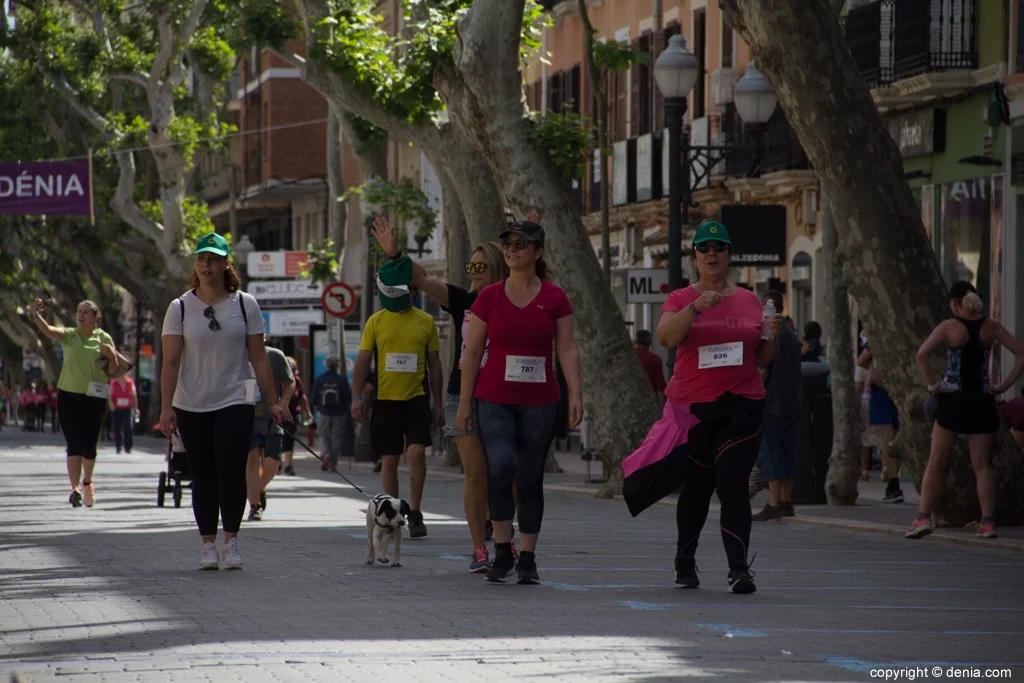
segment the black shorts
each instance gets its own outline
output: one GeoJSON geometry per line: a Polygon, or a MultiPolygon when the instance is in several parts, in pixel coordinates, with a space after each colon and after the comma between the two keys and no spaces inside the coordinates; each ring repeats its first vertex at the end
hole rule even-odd
{"type": "Polygon", "coordinates": [[[428,398],[424,395],[405,401],[375,400],[371,414],[371,432],[372,448],[376,457],[403,455],[406,444],[430,445],[432,441],[431,433],[432,417],[428,398]]]}
{"type": "Polygon", "coordinates": [[[1000,418],[995,398],[992,394],[982,394],[944,393],[936,393],[936,407],[935,420],[941,427],[958,434],[987,434],[996,432],[1000,425],[1000,418]]]}

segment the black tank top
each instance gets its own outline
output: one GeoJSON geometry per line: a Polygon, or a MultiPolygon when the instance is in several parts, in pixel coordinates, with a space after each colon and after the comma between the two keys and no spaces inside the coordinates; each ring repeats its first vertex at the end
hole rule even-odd
{"type": "Polygon", "coordinates": [[[965,394],[984,394],[989,392],[989,384],[988,369],[991,347],[981,342],[980,333],[986,317],[974,320],[957,317],[956,320],[965,326],[968,331],[968,338],[965,344],[960,347],[947,349],[947,364],[944,382],[947,388],[965,394]]]}

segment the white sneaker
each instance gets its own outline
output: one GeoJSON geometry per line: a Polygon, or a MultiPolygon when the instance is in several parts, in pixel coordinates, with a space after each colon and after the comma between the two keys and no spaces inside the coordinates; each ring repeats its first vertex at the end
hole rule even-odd
{"type": "Polygon", "coordinates": [[[209,542],[202,545],[199,567],[200,570],[218,570],[218,554],[215,542],[209,542]]]}
{"type": "Polygon", "coordinates": [[[221,569],[227,570],[238,569],[242,569],[242,560],[238,543],[237,538],[233,538],[221,548],[221,569]]]}

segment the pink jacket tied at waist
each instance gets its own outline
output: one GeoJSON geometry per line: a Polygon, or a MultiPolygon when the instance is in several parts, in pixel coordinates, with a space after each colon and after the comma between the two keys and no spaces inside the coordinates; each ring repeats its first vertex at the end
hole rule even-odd
{"type": "Polygon", "coordinates": [[[688,442],[689,431],[701,421],[691,413],[690,403],[679,403],[667,400],[664,407],[662,418],[654,424],[643,442],[637,450],[621,462],[625,478],[633,473],[665,458],[677,447],[688,442]]]}

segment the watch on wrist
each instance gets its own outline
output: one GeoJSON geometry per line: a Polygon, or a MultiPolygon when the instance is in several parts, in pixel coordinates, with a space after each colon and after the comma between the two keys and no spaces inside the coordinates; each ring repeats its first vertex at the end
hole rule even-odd
{"type": "Polygon", "coordinates": [[[695,316],[700,316],[702,312],[698,309],[697,308],[694,303],[691,302],[688,307],[691,313],[695,316]]]}

